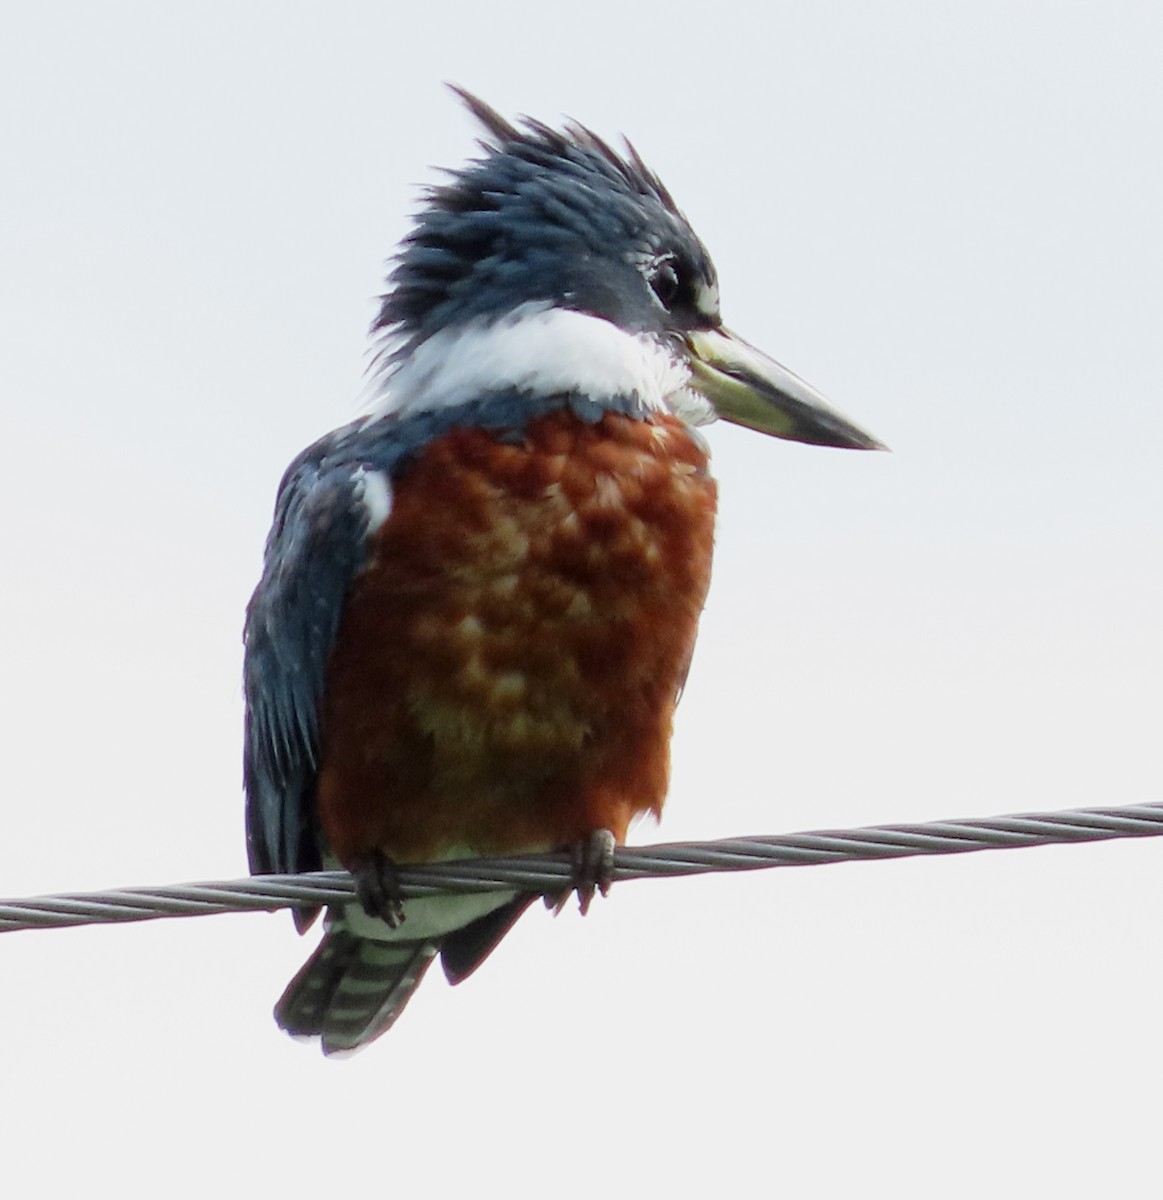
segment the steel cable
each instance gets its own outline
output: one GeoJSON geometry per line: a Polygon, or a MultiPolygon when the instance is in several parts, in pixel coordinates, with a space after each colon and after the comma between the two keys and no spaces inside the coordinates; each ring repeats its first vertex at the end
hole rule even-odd
{"type": "MultiPolygon", "coordinates": [[[[619,848],[615,854],[614,881],[644,878],[944,854],[1163,835],[1163,802],[1137,805],[808,832],[780,835],[619,848]]],[[[44,896],[0,901],[0,931],[131,921],[349,902],[355,897],[351,877],[341,870],[306,874],[257,876],[239,880],[44,896]]],[[[571,864],[567,854],[469,859],[399,868],[404,897],[437,893],[515,890],[557,896],[570,886],[571,864]]]]}

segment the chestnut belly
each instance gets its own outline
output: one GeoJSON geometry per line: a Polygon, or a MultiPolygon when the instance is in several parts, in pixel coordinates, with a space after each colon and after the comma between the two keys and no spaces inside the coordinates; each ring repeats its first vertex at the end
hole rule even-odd
{"type": "Polygon", "coordinates": [[[402,862],[440,858],[454,848],[481,854],[563,846],[606,827],[621,841],[633,816],[660,811],[667,788],[670,727],[709,581],[716,493],[702,442],[674,417],[645,421],[613,413],[589,424],[563,411],[540,419],[516,443],[481,429],[458,429],[431,442],[393,486],[391,514],[377,532],[372,557],[347,598],[326,681],[317,805],[327,841],[342,862],[375,848],[402,862]]]}

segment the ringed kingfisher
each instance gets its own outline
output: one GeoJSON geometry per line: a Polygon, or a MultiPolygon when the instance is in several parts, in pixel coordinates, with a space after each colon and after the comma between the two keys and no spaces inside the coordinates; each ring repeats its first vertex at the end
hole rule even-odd
{"type": "MultiPolygon", "coordinates": [[[[341,865],[354,875],[357,899],[328,909],[322,942],[276,1004],[275,1019],[291,1035],[320,1037],[324,1054],[357,1050],[389,1030],[437,954],[452,984],[474,972],[532,900],[517,892],[401,898],[396,865],[479,856],[569,849],[582,910],[612,876],[613,849],[638,815],[660,814],[668,784],[668,741],[709,582],[717,494],[699,427],[719,417],[783,439],[868,450],[881,445],[833,410],[812,387],[723,327],[715,266],[666,188],[628,142],[618,151],[582,125],[510,122],[469,93],[454,89],[483,128],[479,155],[430,190],[395,259],[374,325],[373,404],[363,417],[324,436],[292,461],[279,488],[261,576],[245,624],[245,777],[248,856],[252,873],[306,872],[341,865]]],[[[295,911],[302,932],[319,910],[295,911]]]]}

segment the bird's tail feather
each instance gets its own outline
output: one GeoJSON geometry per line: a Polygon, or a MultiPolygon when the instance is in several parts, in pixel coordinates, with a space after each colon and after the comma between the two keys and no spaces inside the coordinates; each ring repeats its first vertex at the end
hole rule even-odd
{"type": "Polygon", "coordinates": [[[450,984],[456,985],[471,975],[492,952],[514,924],[537,897],[532,895],[520,895],[497,909],[446,935],[441,942],[441,960],[445,975],[450,984]]]}
{"type": "Polygon", "coordinates": [[[293,1036],[321,1037],[323,1052],[328,1055],[359,1050],[386,1032],[399,1016],[441,946],[438,940],[404,940],[382,941],[359,937],[337,921],[328,929],[320,945],[288,985],[273,1011],[278,1025],[293,1036]]]}

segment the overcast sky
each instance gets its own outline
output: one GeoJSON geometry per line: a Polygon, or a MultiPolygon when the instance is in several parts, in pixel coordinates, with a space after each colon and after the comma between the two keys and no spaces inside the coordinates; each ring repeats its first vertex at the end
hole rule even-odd
{"type": "MultiPolygon", "coordinates": [[[[662,828],[638,828],[641,842],[1163,800],[1159,729],[1163,695],[1163,335],[1163,8],[1135,3],[533,3],[366,3],[10,5],[0,52],[0,428],[3,432],[0,723],[6,778],[0,834],[0,895],[242,875],[240,629],[282,468],[303,445],[357,411],[373,299],[421,184],[473,151],[474,127],[440,83],[461,82],[507,114],[572,115],[608,137],[625,131],[668,184],[717,260],[727,323],[812,382],[895,453],[863,456],[775,442],[732,427],[710,431],[723,496],[715,579],[675,737],[673,786],[662,828]]],[[[276,1031],[269,1009],[310,948],[282,913],[0,936],[3,1177],[10,1195],[470,1195],[785,1194],[791,1196],[1145,1195],[1158,1187],[1163,842],[1148,841],[622,885],[586,919],[532,912],[476,977],[454,992],[433,974],[391,1035],[354,1060],[330,1063],[276,1031]]]]}

